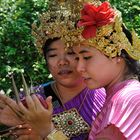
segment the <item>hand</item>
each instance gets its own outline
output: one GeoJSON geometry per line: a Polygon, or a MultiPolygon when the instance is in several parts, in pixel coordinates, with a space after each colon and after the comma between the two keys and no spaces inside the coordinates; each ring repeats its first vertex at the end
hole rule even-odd
{"type": "Polygon", "coordinates": [[[15,140],[42,140],[41,136],[37,135],[30,126],[31,125],[25,124],[19,125],[21,127],[18,127],[18,129],[13,130],[11,134],[12,135],[17,139],[15,140]]]}
{"type": "Polygon", "coordinates": [[[26,101],[28,108],[26,108],[20,101],[19,105],[19,109],[23,112],[25,121],[29,124],[30,124],[30,125],[37,134],[43,137],[47,136],[54,128],[52,121],[52,115],[53,111],[52,100],[51,102],[52,97],[48,97],[46,100],[47,106],[48,104],[48,109],[45,109],[39,100],[36,95],[31,95],[33,96],[26,96],[26,101]]]}
{"type": "Polygon", "coordinates": [[[0,123],[4,124],[8,126],[15,126],[19,124],[22,124],[23,122],[20,116],[17,115],[21,115],[19,110],[18,107],[17,103],[12,99],[6,96],[7,95],[0,94],[0,123]]]}
{"type": "Polygon", "coordinates": [[[21,135],[23,136],[19,136],[19,137],[15,139],[18,140],[41,140],[43,139],[39,136],[35,135],[21,135]]]}

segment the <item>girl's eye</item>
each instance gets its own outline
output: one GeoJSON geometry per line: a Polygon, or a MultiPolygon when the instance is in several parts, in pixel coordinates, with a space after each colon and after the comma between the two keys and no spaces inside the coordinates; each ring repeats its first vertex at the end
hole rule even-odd
{"type": "Polygon", "coordinates": [[[75,57],[75,60],[78,61],[79,61],[79,57],[75,57]]]}
{"type": "Polygon", "coordinates": [[[88,56],[83,58],[86,60],[87,60],[91,58],[92,58],[92,56],[88,56]]]}
{"type": "Polygon", "coordinates": [[[68,55],[72,55],[76,53],[73,52],[67,52],[68,55]]]}
{"type": "Polygon", "coordinates": [[[54,57],[58,55],[55,54],[51,54],[53,55],[48,55],[48,57],[54,57]]]}

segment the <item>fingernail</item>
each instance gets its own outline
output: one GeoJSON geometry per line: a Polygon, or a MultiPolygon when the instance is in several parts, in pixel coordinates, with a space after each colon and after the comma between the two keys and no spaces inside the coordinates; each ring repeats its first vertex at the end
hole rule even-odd
{"type": "Polygon", "coordinates": [[[19,136],[15,135],[13,136],[16,138],[19,136]]]}
{"type": "Polygon", "coordinates": [[[18,125],[18,128],[22,128],[23,126],[22,125],[18,125]]]}
{"type": "Polygon", "coordinates": [[[27,130],[31,131],[33,129],[30,128],[27,130]]]}
{"type": "Polygon", "coordinates": [[[12,133],[12,130],[9,130],[9,133],[12,133]]]}

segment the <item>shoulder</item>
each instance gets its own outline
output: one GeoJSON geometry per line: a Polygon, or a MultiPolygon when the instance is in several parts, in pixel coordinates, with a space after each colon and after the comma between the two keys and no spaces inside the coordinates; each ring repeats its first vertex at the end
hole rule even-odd
{"type": "Polygon", "coordinates": [[[140,103],[140,83],[136,81],[135,81],[128,83],[125,87],[118,91],[112,98],[113,105],[114,104],[118,105],[123,106],[121,105],[129,106],[135,103],[138,104],[140,103]]]}
{"type": "Polygon", "coordinates": [[[96,97],[96,98],[101,97],[102,98],[106,98],[106,93],[104,88],[101,88],[97,89],[88,89],[90,95],[96,97]]]}
{"type": "MultiPolygon", "coordinates": [[[[112,98],[111,100],[112,108],[113,110],[114,108],[116,112],[119,108],[120,112],[117,113],[121,113],[125,111],[126,113],[126,110],[133,111],[135,108],[140,107],[140,83],[138,82],[133,82],[132,84],[132,82],[128,84],[123,88],[116,93],[115,94],[112,98]]],[[[140,112],[138,112],[139,113],[140,115],[140,112]]]]}
{"type": "Polygon", "coordinates": [[[98,108],[96,109],[100,111],[100,110],[103,106],[104,102],[105,104],[106,97],[106,93],[104,88],[99,88],[101,89],[89,90],[90,93],[88,97],[88,101],[91,101],[94,107],[98,108]]]}
{"type": "Polygon", "coordinates": [[[95,100],[102,103],[103,105],[106,99],[106,93],[104,88],[98,88],[100,89],[96,89],[94,93],[95,95],[95,100]]]}
{"type": "Polygon", "coordinates": [[[139,133],[138,135],[138,131],[140,127],[140,107],[140,84],[139,83],[132,85],[128,85],[119,91],[112,99],[112,105],[110,115],[110,123],[116,125],[114,126],[118,127],[121,132],[126,136],[129,136],[126,138],[134,137],[132,138],[139,137],[140,135],[139,133]]]}

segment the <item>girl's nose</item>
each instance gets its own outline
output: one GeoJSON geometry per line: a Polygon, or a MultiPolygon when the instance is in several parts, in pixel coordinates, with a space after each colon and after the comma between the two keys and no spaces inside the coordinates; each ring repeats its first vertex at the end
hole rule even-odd
{"type": "Polygon", "coordinates": [[[59,66],[68,65],[69,64],[69,60],[65,57],[67,56],[63,56],[59,59],[58,64],[59,66]]]}
{"type": "Polygon", "coordinates": [[[77,65],[77,71],[82,74],[83,73],[85,72],[85,67],[83,63],[79,61],[77,65]]]}

